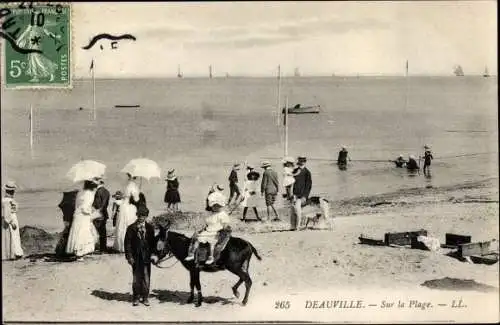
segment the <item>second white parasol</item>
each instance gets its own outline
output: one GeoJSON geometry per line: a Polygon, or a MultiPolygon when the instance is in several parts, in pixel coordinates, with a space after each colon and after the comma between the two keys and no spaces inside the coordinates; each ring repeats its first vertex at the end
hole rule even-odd
{"type": "Polygon", "coordinates": [[[72,166],[72,168],[68,172],[66,176],[74,182],[78,182],[87,180],[91,180],[97,177],[103,177],[106,167],[105,165],[99,162],[91,160],[83,160],[72,166]]]}
{"type": "Polygon", "coordinates": [[[120,171],[129,174],[134,177],[140,177],[144,178],[148,180],[151,178],[161,178],[161,170],[157,163],[152,160],[144,158],[140,158],[136,159],[133,159],[127,163],[125,167],[120,171]]]}

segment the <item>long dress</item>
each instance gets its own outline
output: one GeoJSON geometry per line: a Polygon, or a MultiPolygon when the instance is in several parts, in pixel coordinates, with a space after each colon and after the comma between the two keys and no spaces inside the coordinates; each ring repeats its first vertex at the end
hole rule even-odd
{"type": "Polygon", "coordinates": [[[21,244],[19,225],[17,217],[17,202],[12,198],[3,198],[2,203],[2,260],[9,260],[14,259],[17,257],[22,257],[24,254],[21,244]],[[16,229],[13,229],[13,225],[15,225],[16,229]]]}
{"type": "Polygon", "coordinates": [[[257,207],[258,199],[257,191],[258,189],[258,185],[256,180],[246,180],[244,186],[243,197],[242,206],[245,207],[257,207]]]}
{"type": "Polygon", "coordinates": [[[117,217],[115,231],[115,240],[113,246],[114,250],[121,252],[125,252],[125,246],[124,246],[126,231],[129,225],[135,222],[137,218],[136,213],[137,209],[135,205],[129,203],[131,196],[135,202],[139,200],[139,189],[136,183],[132,181],[127,184],[124,194],[123,202],[121,205],[120,210],[117,217]]]}
{"type": "Polygon", "coordinates": [[[94,199],[95,191],[89,190],[83,190],[78,193],[76,200],[76,207],[68,238],[68,242],[66,248],[66,254],[73,254],[79,257],[89,254],[95,250],[95,245],[98,240],[98,234],[92,220],[99,216],[98,214],[92,206],[94,199]]]}

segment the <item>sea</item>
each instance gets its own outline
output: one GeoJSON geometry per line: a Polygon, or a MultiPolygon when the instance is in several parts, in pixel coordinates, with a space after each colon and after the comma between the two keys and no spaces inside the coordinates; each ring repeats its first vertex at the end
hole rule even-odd
{"type": "MultiPolygon", "coordinates": [[[[269,160],[281,176],[284,151],[284,134],[278,111],[277,78],[230,78],[136,79],[96,80],[96,120],[93,119],[92,80],[75,80],[71,90],[1,90],[1,169],[2,183],[11,178],[18,184],[19,224],[38,226],[50,231],[59,231],[63,228],[62,215],[58,207],[63,191],[79,188],[81,184],[72,182],[66,175],[71,166],[83,159],[98,160],[106,165],[106,185],[111,192],[124,189],[126,178],[120,171],[130,159],[144,157],[156,161],[162,169],[162,178],[141,181],[141,189],[145,193],[152,215],[164,212],[165,177],[168,169],[175,169],[180,183],[181,211],[203,211],[208,188],[214,183],[222,183],[228,189],[228,176],[233,163],[251,164],[258,168],[263,160],[269,160]],[[33,146],[30,147],[29,106],[33,107],[33,146]],[[115,108],[115,105],[140,105],[139,108],[115,108]]],[[[289,115],[288,132],[288,156],[307,156],[313,183],[311,194],[321,195],[335,201],[428,186],[439,187],[498,177],[498,85],[496,77],[306,77],[282,78],[279,105],[321,105],[320,114],[289,115]],[[431,177],[411,174],[388,161],[400,155],[422,155],[425,143],[431,146],[434,157],[431,177]],[[338,152],[344,144],[352,160],[346,170],[339,170],[335,163],[338,152]]],[[[242,169],[239,174],[241,184],[245,175],[242,169]]]]}

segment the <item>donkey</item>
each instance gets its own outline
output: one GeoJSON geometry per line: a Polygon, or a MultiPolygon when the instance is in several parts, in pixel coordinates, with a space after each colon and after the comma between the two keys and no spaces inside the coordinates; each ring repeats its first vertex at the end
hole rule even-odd
{"type": "Polygon", "coordinates": [[[196,287],[198,294],[195,306],[200,307],[203,301],[200,280],[200,272],[215,272],[227,270],[239,277],[238,281],[232,288],[233,293],[236,298],[239,298],[238,288],[244,281],[246,290],[242,303],[244,307],[247,303],[252,281],[248,272],[250,259],[254,253],[258,260],[262,259],[252,244],[240,238],[235,237],[231,237],[219,258],[213,265],[199,265],[194,261],[184,261],[188,254],[191,238],[179,233],[168,230],[164,226],[159,225],[159,232],[155,239],[155,243],[153,255],[157,256],[157,261],[153,256],[153,264],[156,265],[169,254],[174,255],[190,273],[190,295],[186,303],[194,303],[194,288],[196,287]]]}

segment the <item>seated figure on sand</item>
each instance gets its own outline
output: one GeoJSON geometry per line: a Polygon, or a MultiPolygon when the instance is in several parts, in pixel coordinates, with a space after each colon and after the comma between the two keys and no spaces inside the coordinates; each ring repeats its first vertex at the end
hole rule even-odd
{"type": "Polygon", "coordinates": [[[226,197],[221,193],[217,191],[209,195],[208,200],[209,207],[211,208],[211,213],[205,220],[206,224],[203,230],[195,234],[193,237],[192,243],[189,250],[188,255],[185,260],[187,261],[194,260],[195,253],[200,243],[209,243],[209,256],[205,264],[209,265],[214,263],[214,259],[213,255],[215,246],[218,240],[219,231],[229,229],[230,217],[223,209],[226,204],[226,197]]]}

